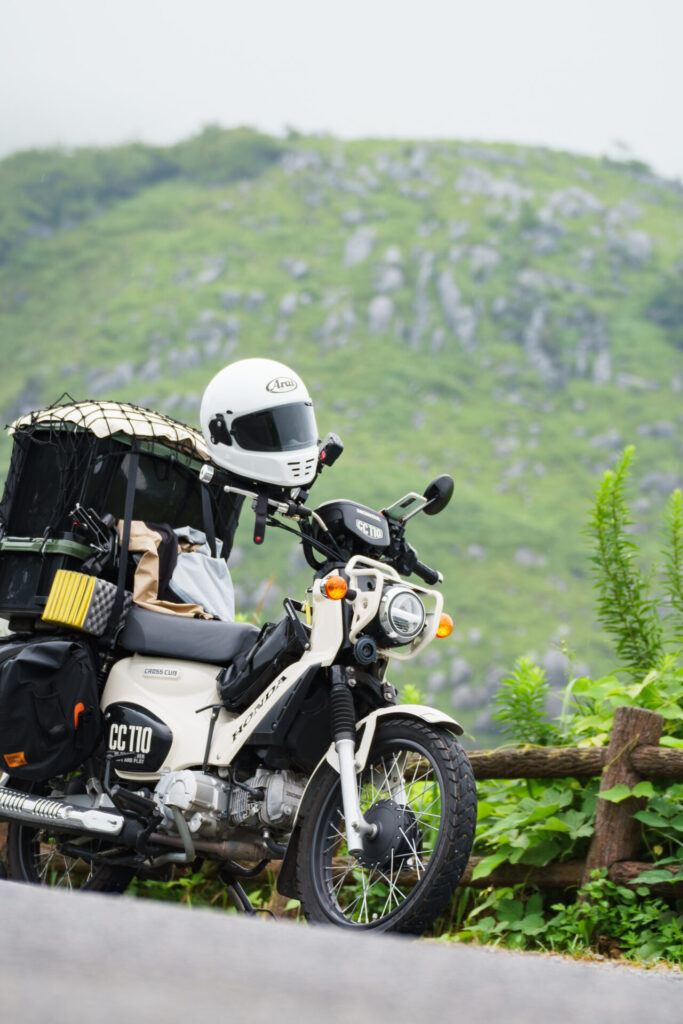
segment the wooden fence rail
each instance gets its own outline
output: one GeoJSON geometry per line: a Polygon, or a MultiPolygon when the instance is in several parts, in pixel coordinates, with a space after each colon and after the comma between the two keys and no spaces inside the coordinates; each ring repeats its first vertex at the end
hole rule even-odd
{"type": "MultiPolygon", "coordinates": [[[[545,748],[529,747],[511,750],[468,751],[476,780],[569,777],[583,778],[599,776],[608,760],[606,748],[549,747],[545,748]]],[[[640,776],[652,779],[683,779],[683,750],[649,745],[643,745],[633,749],[630,756],[631,763],[640,776]]]]}

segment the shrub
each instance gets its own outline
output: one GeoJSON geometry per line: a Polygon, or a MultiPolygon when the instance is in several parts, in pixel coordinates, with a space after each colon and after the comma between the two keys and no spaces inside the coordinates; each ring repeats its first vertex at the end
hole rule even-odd
{"type": "Polygon", "coordinates": [[[558,737],[557,731],[547,718],[546,707],[549,691],[543,670],[535,664],[530,656],[520,658],[516,663],[513,674],[503,680],[494,701],[498,710],[491,716],[499,724],[504,735],[508,738],[518,742],[545,745],[553,743],[558,737]]]}

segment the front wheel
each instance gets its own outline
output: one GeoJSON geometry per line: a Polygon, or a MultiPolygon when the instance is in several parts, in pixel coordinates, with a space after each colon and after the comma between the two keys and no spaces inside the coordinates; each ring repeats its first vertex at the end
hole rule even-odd
{"type": "Polygon", "coordinates": [[[364,844],[364,854],[359,860],[348,855],[339,774],[327,765],[321,770],[316,791],[301,826],[297,863],[297,886],[303,910],[308,920],[369,929],[419,934],[429,927],[451,897],[464,872],[473,843],[476,820],[476,789],[470,762],[452,733],[403,716],[386,718],[378,723],[367,765],[358,778],[361,809],[366,820],[377,827],[375,836],[364,844]]]}

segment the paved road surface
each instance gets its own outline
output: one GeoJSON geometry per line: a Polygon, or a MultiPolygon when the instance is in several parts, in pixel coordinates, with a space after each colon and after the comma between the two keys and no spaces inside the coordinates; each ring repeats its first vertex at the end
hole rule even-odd
{"type": "Polygon", "coordinates": [[[2,952],[0,962],[0,1013],[3,1023],[38,1024],[125,1024],[129,1021],[240,1024],[435,1024],[452,1020],[462,1024],[636,1024],[683,1024],[683,978],[522,956],[470,947],[417,944],[402,938],[348,934],[334,929],[310,928],[126,898],[46,890],[0,881],[2,952]]]}

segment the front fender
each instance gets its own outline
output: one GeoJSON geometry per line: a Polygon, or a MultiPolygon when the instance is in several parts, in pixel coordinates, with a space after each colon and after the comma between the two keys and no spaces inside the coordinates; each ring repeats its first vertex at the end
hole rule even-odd
{"type": "MultiPolygon", "coordinates": [[[[441,725],[458,735],[464,732],[463,727],[452,717],[434,708],[424,705],[396,705],[376,709],[356,724],[357,734],[362,730],[355,757],[356,769],[359,773],[366,765],[378,720],[385,715],[410,717],[422,720],[431,725],[441,725]]],[[[307,807],[315,788],[317,778],[327,765],[339,773],[339,762],[333,742],[317,765],[306,786],[297,813],[293,829],[277,880],[277,888],[280,893],[286,896],[297,898],[295,871],[301,825],[301,821],[305,816],[307,807]]]]}
{"type": "MultiPolygon", "coordinates": [[[[363,729],[360,741],[357,745],[355,759],[357,772],[365,767],[376,728],[377,721],[385,715],[410,717],[422,720],[431,725],[440,725],[444,726],[457,735],[462,735],[464,731],[463,727],[452,717],[430,706],[414,704],[397,705],[376,709],[356,724],[357,733],[363,729]]],[[[333,742],[328,749],[323,759],[339,773],[339,762],[333,742]]]]}

